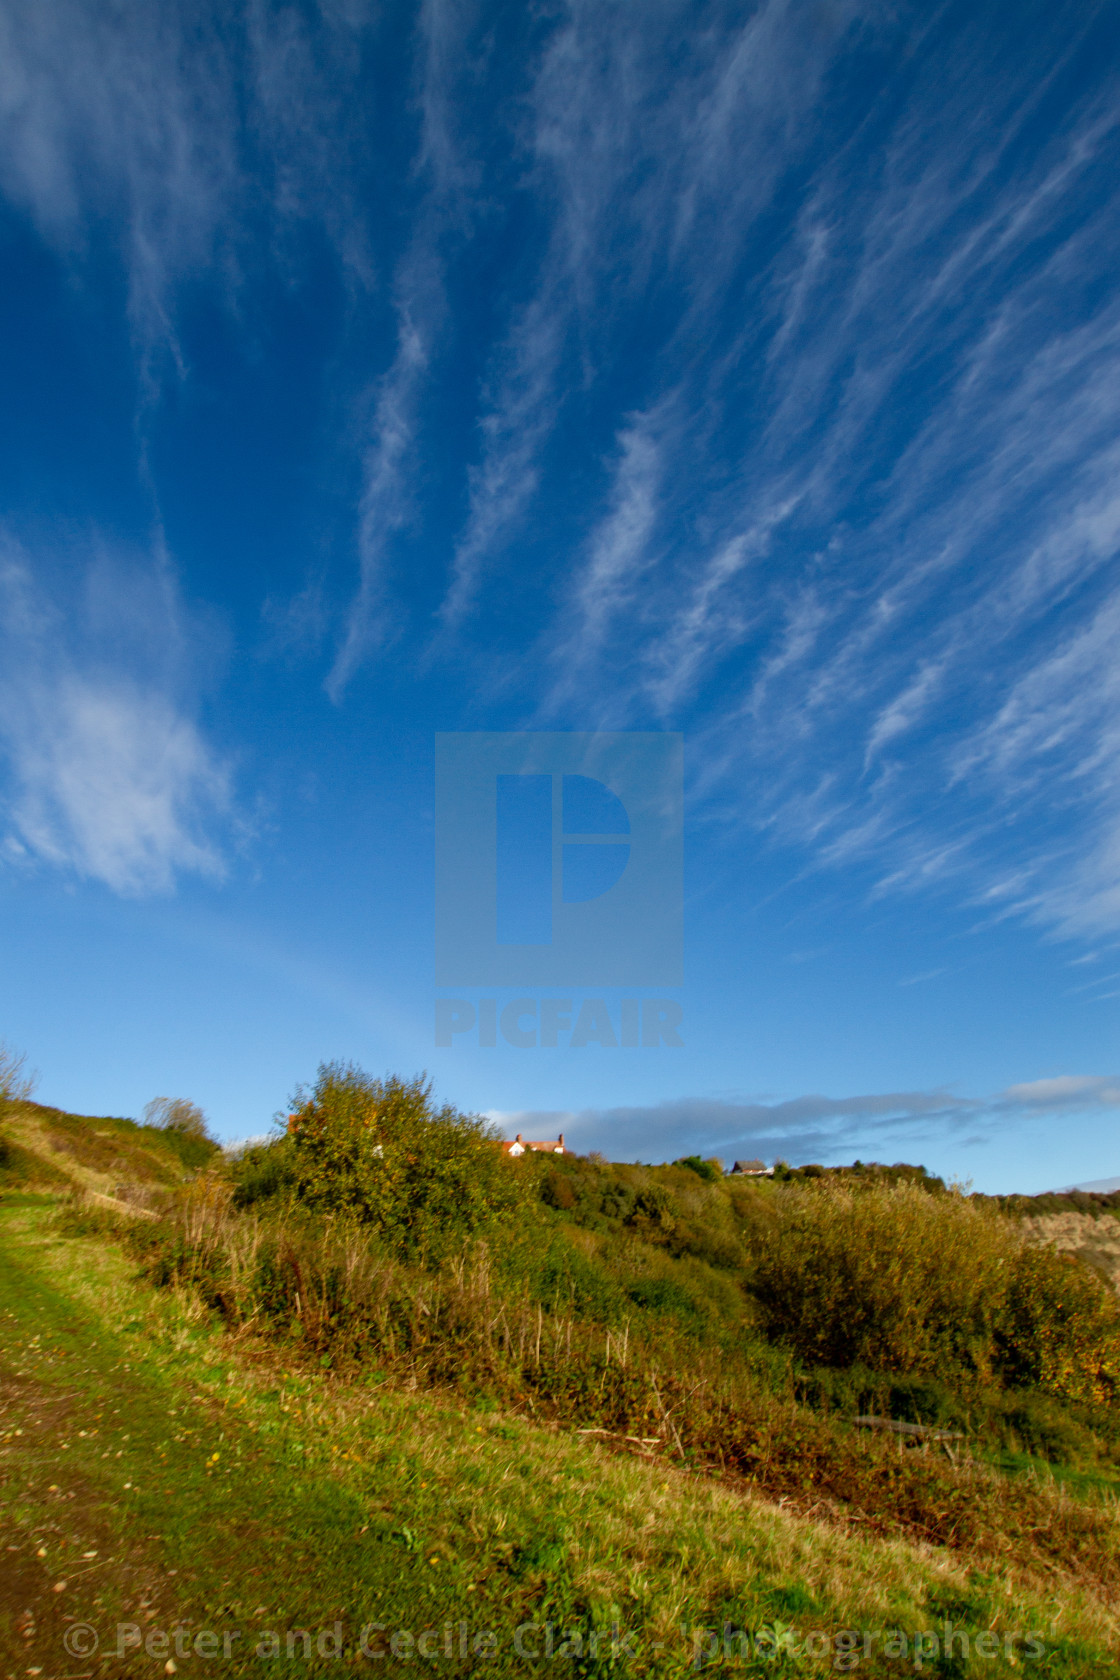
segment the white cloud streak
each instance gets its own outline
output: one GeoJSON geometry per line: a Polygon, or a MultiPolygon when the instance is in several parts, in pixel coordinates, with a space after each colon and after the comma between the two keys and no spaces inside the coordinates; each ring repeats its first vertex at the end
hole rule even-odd
{"type": "Polygon", "coordinates": [[[78,572],[83,613],[63,612],[31,572],[26,556],[9,538],[0,565],[4,677],[0,683],[0,743],[6,763],[2,854],[11,868],[49,866],[127,897],[170,891],[183,873],[221,880],[227,865],[217,833],[228,827],[231,803],[231,772],[206,739],[190,709],[187,670],[200,654],[205,664],[210,654],[181,608],[165,568],[99,558],[67,567],[71,590],[78,572]]]}
{"type": "Polygon", "coordinates": [[[470,74],[469,35],[477,20],[473,6],[453,0],[425,0],[420,12],[421,61],[416,99],[421,118],[416,171],[423,184],[413,235],[395,276],[396,349],[391,365],[375,386],[371,435],[363,451],[363,477],[358,524],[359,586],[326,687],[333,700],[339,701],[358,668],[394,632],[396,615],[392,573],[393,544],[415,514],[415,484],[421,475],[418,442],[423,400],[430,395],[427,374],[447,317],[446,248],[461,239],[470,222],[478,173],[461,129],[455,95],[459,79],[470,74]]]}
{"type": "Polygon", "coordinates": [[[44,236],[81,273],[108,242],[126,274],[130,323],[137,350],[143,402],[155,403],[168,367],[182,378],[185,368],[177,317],[183,287],[203,281],[234,305],[244,279],[244,264],[263,227],[283,268],[291,271],[295,258],[286,245],[291,228],[312,221],[322,226],[352,284],[369,285],[372,268],[366,219],[355,194],[362,102],[353,96],[360,73],[360,32],[370,15],[365,4],[324,6],[310,23],[293,8],[253,0],[238,17],[186,3],[152,6],[131,0],[107,8],[75,0],[0,0],[0,188],[28,213],[44,236]]]}
{"type": "MultiPolygon", "coordinates": [[[[1105,659],[1118,599],[1110,571],[1120,550],[1115,439],[1120,428],[1120,314],[1110,293],[1088,303],[1093,275],[1103,276],[1120,231],[1104,203],[1069,224],[1070,199],[1115,150],[1116,107],[1097,102],[1052,135],[1035,160],[1009,168],[1007,153],[1040,90],[1026,81],[1001,89],[1009,110],[992,149],[966,72],[959,96],[925,103],[921,88],[885,149],[874,189],[849,176],[845,150],[820,173],[794,241],[771,267],[773,322],[758,329],[767,369],[760,441],[741,463],[742,506],[726,491],[708,502],[701,541],[644,534],[610,580],[621,597],[630,585],[641,605],[618,616],[617,635],[584,644],[598,659],[598,686],[585,666],[581,682],[602,708],[694,721],[698,787],[736,782],[754,821],[832,866],[864,861],[888,890],[953,880],[980,899],[997,888],[1009,905],[1071,935],[1120,922],[1117,863],[1120,696],[1105,659]],[[1077,808],[1081,832],[1058,847],[1017,830],[1017,870],[1005,868],[1006,816],[1077,808]],[[898,395],[937,356],[945,366],[921,409],[898,395]],[[911,411],[923,417],[909,435],[886,436],[911,411]],[[937,830],[942,809],[959,828],[937,830]],[[1071,313],[1070,287],[1087,295],[1071,313]]],[[[661,443],[676,483],[694,488],[710,444],[706,410],[732,393],[706,379],[679,387],[678,422],[661,443]]],[[[661,495],[662,524],[679,521],[682,496],[661,495]]],[[[721,264],[703,247],[702,292],[721,264]]],[[[577,603],[593,585],[594,559],[572,594],[577,603]]],[[[563,664],[573,645],[565,628],[557,638],[563,664]]]]}
{"type": "Polygon", "coordinates": [[[878,1093],[839,1098],[811,1094],[777,1102],[682,1097],[652,1105],[575,1111],[524,1111],[491,1115],[509,1135],[552,1136],[563,1129],[567,1146],[582,1153],[597,1149],[612,1159],[658,1161],[694,1154],[730,1161],[742,1157],[833,1163],[851,1156],[854,1149],[875,1151],[928,1146],[938,1132],[960,1139],[962,1132],[994,1132],[1032,1117],[1088,1114],[1120,1104],[1120,1079],[1116,1076],[1065,1076],[1015,1085],[991,1098],[970,1098],[942,1090],[878,1093]]]}

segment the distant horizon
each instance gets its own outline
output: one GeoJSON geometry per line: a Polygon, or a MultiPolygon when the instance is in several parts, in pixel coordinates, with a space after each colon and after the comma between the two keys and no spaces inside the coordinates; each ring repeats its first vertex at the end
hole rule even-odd
{"type": "MultiPolygon", "coordinates": [[[[673,1156],[666,1156],[654,1161],[642,1161],[623,1156],[607,1157],[622,1164],[671,1165],[691,1155],[695,1158],[720,1161],[726,1175],[737,1160],[759,1159],[769,1172],[786,1157],[778,1155],[770,1158],[731,1154],[705,1154],[698,1148],[673,1156]]],[[[1120,1175],[1115,1177],[1048,1188],[1032,1193],[1060,1195],[1079,1192],[1106,1194],[1120,1191],[1120,1175]]],[[[272,1141],[278,1135],[276,1129],[247,1136],[221,1140],[221,1147],[227,1152],[236,1152],[272,1141]]],[[[857,1164],[870,1167],[909,1167],[926,1169],[924,1163],[913,1160],[883,1161],[855,1156],[851,1161],[835,1161],[829,1164],[833,1168],[853,1167],[857,1164]]],[[[588,1148],[578,1148],[565,1141],[565,1154],[585,1155],[602,1152],[592,1143],[588,1148]]],[[[807,1159],[787,1161],[788,1166],[799,1168],[809,1165],[825,1165],[807,1159]]],[[[502,1135],[506,1141],[511,1141],[519,1135],[526,1135],[522,1124],[517,1132],[507,1130],[502,1135]]],[[[951,1173],[934,1175],[946,1178],[948,1182],[968,1182],[951,1173]]],[[[146,1123],[136,1116],[109,1116],[142,1124],[146,1123]]],[[[1013,1194],[1018,1192],[995,1189],[983,1193],[998,1194],[1013,1194]]]]}

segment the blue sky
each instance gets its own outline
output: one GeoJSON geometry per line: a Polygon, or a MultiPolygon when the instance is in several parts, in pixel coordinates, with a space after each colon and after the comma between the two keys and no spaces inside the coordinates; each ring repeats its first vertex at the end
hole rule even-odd
{"type": "Polygon", "coordinates": [[[324,1057],[432,1077],[451,1101],[627,1159],[702,1154],[915,1160],[991,1189],[1034,1189],[1118,1172],[1120,945],[1120,209],[1120,21],[1112,5],[710,4],[239,3],[0,0],[0,796],[1,1032],[42,1070],[41,1098],[86,1111],[134,1114],[157,1093],[199,1100],[227,1138],[255,1134],[324,1057]],[[685,745],[685,960],[681,1049],[434,1047],[433,742],[436,731],[681,731],[685,745]]]}

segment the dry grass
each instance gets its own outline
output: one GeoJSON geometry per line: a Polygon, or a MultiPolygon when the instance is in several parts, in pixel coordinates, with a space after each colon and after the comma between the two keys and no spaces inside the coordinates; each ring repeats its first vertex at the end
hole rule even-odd
{"type": "MultiPolygon", "coordinates": [[[[186,1169],[176,1140],[155,1129],[142,1127],[124,1118],[75,1116],[26,1100],[5,1103],[0,1111],[0,1133],[20,1150],[20,1181],[53,1188],[62,1180],[80,1189],[113,1195],[119,1183],[153,1188],[170,1187],[182,1182],[186,1169]]],[[[202,1156],[211,1147],[203,1145],[202,1156]]]]}

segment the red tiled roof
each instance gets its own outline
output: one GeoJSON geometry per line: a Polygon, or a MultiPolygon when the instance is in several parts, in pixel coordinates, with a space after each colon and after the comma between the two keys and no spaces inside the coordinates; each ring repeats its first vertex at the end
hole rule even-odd
{"type": "Polygon", "coordinates": [[[519,1132],[513,1140],[503,1140],[501,1147],[505,1154],[518,1154],[528,1151],[564,1154],[565,1150],[563,1133],[557,1140],[527,1140],[519,1132]]]}

